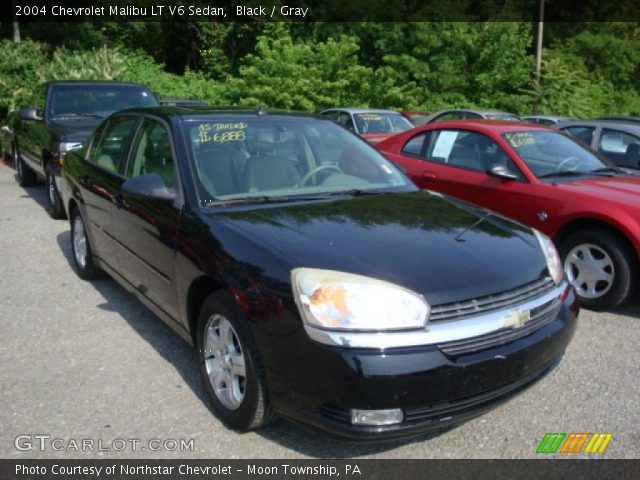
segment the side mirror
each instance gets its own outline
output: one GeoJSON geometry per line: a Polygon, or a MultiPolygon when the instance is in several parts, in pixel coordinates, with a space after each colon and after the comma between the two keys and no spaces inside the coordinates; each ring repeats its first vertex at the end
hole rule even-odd
{"type": "Polygon", "coordinates": [[[21,108],[18,113],[19,118],[22,120],[42,120],[42,117],[38,116],[37,114],[37,110],[34,108],[21,108]]]}
{"type": "Polygon", "coordinates": [[[170,202],[174,200],[176,196],[175,190],[167,188],[166,184],[160,175],[156,173],[150,173],[134,177],[124,182],[121,187],[123,193],[136,197],[145,198],[166,202],[170,202]]]}
{"type": "Polygon", "coordinates": [[[488,169],[487,174],[491,176],[505,180],[517,180],[518,176],[506,167],[506,166],[498,164],[494,164],[488,169]]]}

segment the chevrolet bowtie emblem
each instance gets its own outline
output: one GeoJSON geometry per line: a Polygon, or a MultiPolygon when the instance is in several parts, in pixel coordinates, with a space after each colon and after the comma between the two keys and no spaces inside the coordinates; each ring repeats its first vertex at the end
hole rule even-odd
{"type": "Polygon", "coordinates": [[[505,328],[519,328],[523,326],[530,318],[530,310],[522,311],[512,311],[509,316],[505,317],[505,328]]]}

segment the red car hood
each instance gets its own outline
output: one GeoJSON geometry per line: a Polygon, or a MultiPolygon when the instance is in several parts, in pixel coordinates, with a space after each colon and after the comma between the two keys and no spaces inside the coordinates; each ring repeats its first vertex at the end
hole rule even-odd
{"type": "Polygon", "coordinates": [[[616,177],[600,177],[562,183],[556,185],[559,189],[576,194],[580,194],[594,197],[600,200],[608,200],[632,205],[636,207],[640,206],[640,176],[620,176],[616,177]]]}
{"type": "Polygon", "coordinates": [[[377,133],[373,134],[365,134],[361,135],[366,141],[374,145],[395,135],[396,134],[390,133],[377,133]]]}

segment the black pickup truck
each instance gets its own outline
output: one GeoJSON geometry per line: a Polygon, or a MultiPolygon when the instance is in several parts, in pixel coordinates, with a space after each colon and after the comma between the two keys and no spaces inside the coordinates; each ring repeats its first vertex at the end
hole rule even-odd
{"type": "Polygon", "coordinates": [[[66,80],[47,82],[40,87],[33,99],[30,107],[20,109],[15,122],[13,151],[14,151],[19,184],[24,187],[35,185],[40,177],[45,179],[51,215],[55,218],[62,218],[65,214],[59,195],[60,169],[67,152],[81,147],[84,142],[103,118],[116,111],[129,107],[152,106],[158,105],[158,101],[147,87],[137,84],[102,81],[78,81],[66,80]]]}

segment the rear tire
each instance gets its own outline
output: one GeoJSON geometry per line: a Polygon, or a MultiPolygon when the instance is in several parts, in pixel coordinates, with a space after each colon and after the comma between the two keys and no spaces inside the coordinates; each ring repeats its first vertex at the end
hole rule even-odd
{"type": "Polygon", "coordinates": [[[37,184],[37,176],[35,172],[29,168],[21,157],[18,146],[14,144],[13,148],[15,165],[18,177],[18,182],[20,186],[24,188],[33,186],[37,184]]]}
{"type": "Polygon", "coordinates": [[[78,209],[74,208],[71,212],[70,218],[71,228],[71,248],[74,263],[78,276],[84,280],[91,281],[103,277],[104,273],[94,263],[93,258],[93,254],[87,233],[84,221],[78,209]]]}
{"type": "Polygon", "coordinates": [[[576,232],[561,242],[559,250],[562,260],[565,273],[578,294],[581,305],[587,308],[597,310],[613,308],[618,306],[627,301],[636,288],[638,272],[638,259],[633,249],[624,239],[612,232],[602,229],[591,229],[576,232]]]}
{"type": "Polygon", "coordinates": [[[265,378],[248,321],[235,305],[228,295],[220,292],[210,294],[204,302],[199,315],[196,334],[196,345],[201,375],[214,413],[228,428],[244,432],[262,427],[272,422],[275,418],[268,401],[265,378]]]}
{"type": "Polygon", "coordinates": [[[60,195],[55,182],[55,177],[53,169],[50,165],[47,165],[46,170],[46,182],[47,195],[49,202],[49,211],[52,218],[57,219],[61,219],[65,217],[65,213],[60,195]]]}

